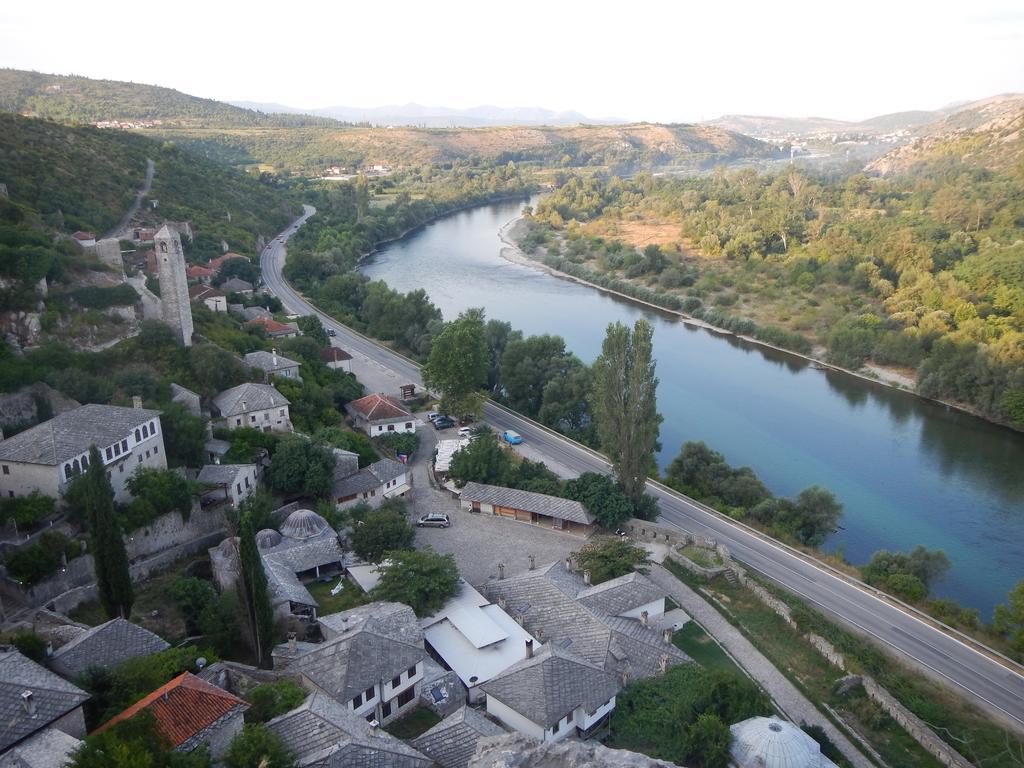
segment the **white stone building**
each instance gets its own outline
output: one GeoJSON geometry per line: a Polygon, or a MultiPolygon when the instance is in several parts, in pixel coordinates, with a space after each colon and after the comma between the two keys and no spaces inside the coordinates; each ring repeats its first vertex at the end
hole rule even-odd
{"type": "Polygon", "coordinates": [[[278,354],[275,349],[268,353],[262,350],[247,353],[244,358],[245,363],[248,367],[263,370],[268,378],[276,376],[296,381],[302,381],[299,371],[301,363],[278,354]]]}
{"type": "Polygon", "coordinates": [[[258,485],[258,467],[254,464],[210,464],[202,467],[196,480],[201,484],[214,487],[203,495],[203,503],[207,504],[207,499],[214,503],[222,500],[236,506],[254,493],[258,485]]]}
{"type": "Polygon", "coordinates": [[[393,433],[415,433],[417,420],[396,398],[380,393],[375,393],[346,404],[345,408],[357,428],[364,430],[371,438],[393,433]]]}
{"type": "Polygon", "coordinates": [[[89,404],[60,414],[52,419],[0,442],[0,496],[13,498],[37,491],[52,497],[59,497],[70,481],[87,468],[90,447],[95,445],[99,451],[118,502],[131,498],[125,484],[138,467],[165,469],[167,465],[160,421],[160,412],[156,410],[89,404]]]}
{"type": "Polygon", "coordinates": [[[224,391],[213,399],[213,404],[224,427],[230,430],[246,427],[258,429],[265,432],[276,431],[293,432],[289,411],[290,402],[272,386],[262,384],[246,383],[224,391]]]}

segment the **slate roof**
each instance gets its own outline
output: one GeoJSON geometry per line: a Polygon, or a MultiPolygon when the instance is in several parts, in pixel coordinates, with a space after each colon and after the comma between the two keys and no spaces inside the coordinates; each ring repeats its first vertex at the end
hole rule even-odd
{"type": "MultiPolygon", "coordinates": [[[[345,702],[374,685],[389,680],[426,658],[422,632],[411,609],[394,603],[371,603],[360,610],[344,612],[336,618],[334,626],[342,630],[335,637],[295,656],[288,666],[289,670],[301,673],[319,688],[341,702],[345,702]],[[340,620],[345,616],[352,623],[341,629],[340,620]]],[[[285,644],[274,649],[274,658],[289,661],[289,653],[285,644]]]]}
{"type": "Polygon", "coordinates": [[[204,450],[215,455],[224,456],[230,450],[231,446],[230,442],[214,438],[212,438],[204,442],[204,450]]]}
{"type": "Polygon", "coordinates": [[[371,727],[364,719],[353,715],[342,705],[325,695],[317,693],[310,696],[297,708],[275,718],[267,723],[267,729],[276,734],[297,757],[297,764],[305,768],[426,768],[432,764],[431,759],[382,730],[371,727]]]}
{"type": "Polygon", "coordinates": [[[617,678],[612,674],[550,643],[531,658],[523,659],[481,686],[483,691],[538,725],[549,728],[581,705],[587,712],[593,712],[617,694],[620,688],[617,678]]]}
{"type": "Polygon", "coordinates": [[[382,459],[361,470],[355,474],[336,480],[332,490],[332,495],[341,498],[379,488],[389,481],[398,477],[407,472],[407,466],[390,459],[382,459]]]}
{"type": "Polygon", "coordinates": [[[251,383],[246,383],[221,392],[213,400],[214,404],[224,418],[235,416],[255,411],[290,405],[289,401],[271,385],[251,383]],[[244,400],[246,409],[241,406],[244,400]]]}
{"type": "Polygon", "coordinates": [[[82,705],[90,697],[87,693],[13,649],[0,647],[0,753],[82,705]],[[35,716],[29,715],[23,702],[22,695],[26,691],[31,691],[35,710],[35,716]]]}
{"type": "Polygon", "coordinates": [[[436,762],[443,768],[466,768],[476,749],[477,743],[481,738],[504,735],[505,730],[476,710],[464,706],[410,742],[412,746],[436,762]]]}
{"type": "Polygon", "coordinates": [[[299,367],[300,363],[278,354],[273,354],[262,350],[251,352],[246,354],[244,358],[245,364],[251,367],[259,368],[267,372],[271,372],[299,367]]]}
{"type": "MultiPolygon", "coordinates": [[[[252,307],[245,307],[241,309],[241,313],[246,320],[250,320],[262,317],[265,318],[272,318],[272,313],[264,307],[258,306],[252,307]]],[[[243,305],[235,305],[241,307],[243,305]]]]}
{"type": "Polygon", "coordinates": [[[665,595],[662,591],[649,589],[652,582],[640,573],[631,578],[611,580],[606,590],[586,586],[579,574],[567,570],[562,560],[531,571],[488,583],[487,594],[492,601],[504,600],[506,613],[521,620],[523,627],[543,643],[564,649],[620,677],[625,672],[630,679],[650,677],[660,673],[663,657],[668,655],[667,666],[690,662],[689,658],[670,643],[665,643],[660,631],[642,625],[638,619],[624,618],[604,612],[602,608],[637,607],[665,595]]]}
{"type": "Polygon", "coordinates": [[[240,474],[247,473],[251,470],[255,470],[256,464],[212,464],[203,466],[196,479],[200,483],[218,485],[233,485],[240,474]]]}
{"type": "Polygon", "coordinates": [[[169,644],[159,636],[140,626],[122,618],[116,618],[84,632],[54,652],[51,661],[54,669],[67,677],[75,678],[91,666],[110,668],[132,658],[148,656],[169,648],[169,644]]]}
{"type": "Polygon", "coordinates": [[[374,393],[346,404],[347,410],[368,421],[381,421],[409,419],[413,415],[396,398],[382,393],[374,393]]]}
{"type": "Polygon", "coordinates": [[[174,748],[187,751],[193,748],[232,715],[248,710],[249,704],[230,693],[189,673],[184,672],[106,722],[93,733],[101,732],[133,716],[144,709],[153,715],[156,731],[165,738],[174,748]]]}
{"type": "Polygon", "coordinates": [[[577,593],[576,598],[583,605],[613,616],[617,616],[657,600],[665,597],[665,591],[638,572],[634,572],[609,580],[597,585],[586,587],[577,593]]]}
{"type": "Polygon", "coordinates": [[[0,460],[57,466],[86,452],[93,443],[99,448],[103,448],[123,438],[137,427],[161,415],[161,411],[95,404],[88,404],[59,414],[53,418],[0,442],[0,460]]]}
{"type": "Polygon", "coordinates": [[[526,511],[541,515],[584,524],[593,524],[596,519],[580,502],[539,493],[470,482],[463,487],[460,495],[463,500],[480,502],[508,508],[526,511]]]}
{"type": "Polygon", "coordinates": [[[0,768],[61,768],[70,764],[72,754],[82,744],[80,740],[61,731],[54,727],[47,727],[26,739],[0,756],[0,768]]]}
{"type": "Polygon", "coordinates": [[[233,277],[222,283],[221,287],[225,293],[230,293],[248,291],[253,290],[253,285],[247,281],[242,279],[233,277]]]}

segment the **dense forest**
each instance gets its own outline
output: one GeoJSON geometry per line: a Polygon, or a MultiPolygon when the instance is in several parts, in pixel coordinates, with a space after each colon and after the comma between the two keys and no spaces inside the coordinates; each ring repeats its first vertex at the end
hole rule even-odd
{"type": "Polygon", "coordinates": [[[1024,165],[993,171],[945,156],[918,164],[905,174],[881,180],[857,174],[816,175],[793,167],[769,175],[746,170],[683,178],[565,176],[556,192],[544,198],[532,216],[533,230],[524,241],[527,248],[544,247],[556,266],[627,283],[670,308],[681,309],[718,325],[801,351],[826,355],[828,361],[853,370],[874,363],[913,371],[920,394],[965,403],[993,420],[1016,424],[1024,422],[1024,165]]]}

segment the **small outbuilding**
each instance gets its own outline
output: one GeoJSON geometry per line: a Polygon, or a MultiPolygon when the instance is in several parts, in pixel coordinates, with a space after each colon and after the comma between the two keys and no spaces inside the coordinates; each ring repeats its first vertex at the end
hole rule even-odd
{"type": "Polygon", "coordinates": [[[596,527],[596,519],[580,502],[544,494],[471,482],[466,484],[461,493],[461,508],[475,512],[485,512],[555,529],[588,536],[596,527]]]}
{"type": "Polygon", "coordinates": [[[732,737],[730,752],[736,768],[836,768],[835,764],[821,753],[819,744],[800,728],[792,723],[773,717],[753,717],[730,726],[732,737]]]}

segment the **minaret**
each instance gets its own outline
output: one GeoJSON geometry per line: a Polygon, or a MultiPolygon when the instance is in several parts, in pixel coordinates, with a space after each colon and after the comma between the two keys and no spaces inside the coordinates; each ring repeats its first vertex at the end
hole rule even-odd
{"type": "Polygon", "coordinates": [[[155,236],[154,244],[159,264],[159,279],[163,321],[174,331],[177,341],[185,347],[190,347],[192,342],[193,324],[185,270],[185,263],[179,233],[165,224],[155,236]]]}

